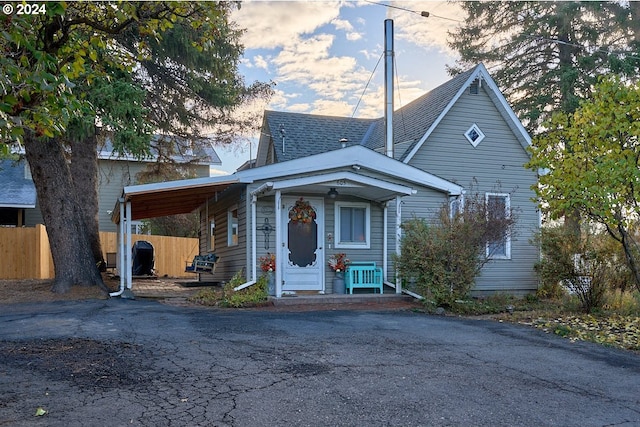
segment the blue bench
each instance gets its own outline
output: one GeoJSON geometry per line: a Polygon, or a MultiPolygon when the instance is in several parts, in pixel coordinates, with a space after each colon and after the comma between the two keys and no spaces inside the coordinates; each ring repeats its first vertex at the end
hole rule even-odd
{"type": "Polygon", "coordinates": [[[382,295],[383,291],[383,278],[382,269],[376,266],[376,262],[352,262],[347,265],[345,273],[345,289],[348,290],[350,294],[353,294],[353,289],[360,288],[373,288],[375,293],[377,289],[382,295]]]}

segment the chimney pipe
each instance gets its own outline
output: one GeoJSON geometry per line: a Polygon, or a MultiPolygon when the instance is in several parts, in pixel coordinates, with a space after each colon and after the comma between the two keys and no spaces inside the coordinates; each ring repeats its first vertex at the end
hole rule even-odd
{"type": "Polygon", "coordinates": [[[384,44],[385,54],[385,137],[386,155],[394,159],[393,130],[393,119],[394,103],[393,84],[394,48],[393,19],[385,19],[385,40],[384,44]]]}

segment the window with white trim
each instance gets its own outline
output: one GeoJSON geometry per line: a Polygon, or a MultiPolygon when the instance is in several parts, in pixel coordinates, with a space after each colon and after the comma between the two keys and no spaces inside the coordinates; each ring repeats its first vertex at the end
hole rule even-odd
{"type": "Polygon", "coordinates": [[[463,195],[460,195],[460,196],[452,198],[449,201],[449,215],[451,219],[454,219],[458,214],[462,214],[462,213],[464,209],[464,200],[463,195]]]}
{"type": "Polygon", "coordinates": [[[367,203],[345,202],[335,202],[335,248],[359,248],[366,249],[370,248],[370,205],[367,203]]]}
{"type": "Polygon", "coordinates": [[[485,138],[485,134],[481,131],[477,124],[474,123],[464,134],[468,141],[475,147],[485,138]]]}
{"type": "Polygon", "coordinates": [[[234,207],[228,211],[228,246],[234,246],[238,245],[239,226],[238,225],[238,208],[234,207]]]}
{"type": "MultiPolygon", "coordinates": [[[[510,198],[509,194],[493,193],[486,193],[486,197],[487,215],[500,219],[508,218],[510,215],[510,198]]],[[[511,239],[509,233],[505,233],[501,238],[487,242],[486,249],[486,254],[488,258],[495,259],[511,259],[511,239]]]]}

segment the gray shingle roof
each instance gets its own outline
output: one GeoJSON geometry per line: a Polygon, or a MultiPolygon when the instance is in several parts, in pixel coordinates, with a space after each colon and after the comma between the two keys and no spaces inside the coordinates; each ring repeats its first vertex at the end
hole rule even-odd
{"type": "Polygon", "coordinates": [[[344,117],[328,116],[270,111],[265,111],[265,116],[275,147],[276,162],[286,161],[334,150],[341,147],[340,139],[344,138],[348,139],[348,145],[363,145],[363,139],[377,123],[378,119],[360,119],[344,117]]]}
{"type": "MultiPolygon", "coordinates": [[[[269,133],[274,141],[276,162],[291,160],[340,148],[340,139],[347,138],[350,145],[361,145],[374,150],[382,150],[385,144],[384,125],[384,117],[373,119],[365,119],[270,111],[264,111],[269,133]],[[284,129],[284,145],[283,141],[281,129],[284,129]]],[[[467,80],[476,70],[477,66],[462,73],[394,112],[394,144],[404,143],[403,153],[409,153],[413,147],[425,134],[467,80]]]]}
{"type": "Polygon", "coordinates": [[[25,167],[26,163],[23,161],[18,162],[11,160],[0,160],[0,181],[1,185],[0,194],[0,207],[25,208],[33,208],[36,203],[36,191],[35,186],[32,180],[25,177],[25,167]]]}

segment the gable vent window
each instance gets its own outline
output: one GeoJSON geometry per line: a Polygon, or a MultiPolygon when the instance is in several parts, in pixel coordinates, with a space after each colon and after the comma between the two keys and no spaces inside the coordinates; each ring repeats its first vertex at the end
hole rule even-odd
{"type": "Polygon", "coordinates": [[[473,95],[477,95],[479,92],[479,80],[476,79],[470,84],[469,89],[469,94],[473,95]]]}
{"type": "Polygon", "coordinates": [[[465,133],[465,136],[470,143],[475,147],[482,141],[485,137],[484,133],[480,130],[478,126],[474,123],[465,133]]]}

